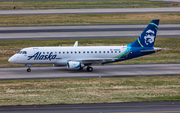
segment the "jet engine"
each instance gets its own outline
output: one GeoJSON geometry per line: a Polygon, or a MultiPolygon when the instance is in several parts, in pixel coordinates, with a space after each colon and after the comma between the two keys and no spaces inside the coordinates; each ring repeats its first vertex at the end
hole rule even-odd
{"type": "Polygon", "coordinates": [[[70,60],[67,64],[67,69],[74,70],[75,70],[81,69],[85,66],[79,62],[71,61],[70,60]]]}

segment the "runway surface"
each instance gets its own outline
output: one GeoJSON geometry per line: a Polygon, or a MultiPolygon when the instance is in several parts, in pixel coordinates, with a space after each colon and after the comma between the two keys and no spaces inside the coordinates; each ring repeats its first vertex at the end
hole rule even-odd
{"type": "Polygon", "coordinates": [[[103,65],[105,66],[99,65],[92,65],[93,69],[94,68],[93,72],[87,72],[86,69],[80,70],[67,70],[66,67],[34,67],[30,68],[33,70],[30,72],[26,72],[27,67],[18,67],[4,68],[0,68],[0,80],[17,79],[40,79],[38,78],[44,79],[48,78],[52,79],[59,78],[85,78],[112,77],[130,77],[149,76],[162,76],[176,75],[180,75],[180,64],[146,64],[118,65],[114,64],[116,65],[103,65]]]}
{"type": "Polygon", "coordinates": [[[31,10],[25,9],[27,10],[22,9],[24,10],[0,10],[0,15],[40,15],[57,14],[101,14],[118,13],[171,13],[180,12],[180,7],[162,7],[158,8],[109,8],[93,9],[45,9],[31,10]]]}
{"type": "Polygon", "coordinates": [[[23,106],[4,106],[0,107],[0,112],[3,113],[123,113],[121,112],[130,113],[180,113],[180,101],[174,101],[176,102],[170,101],[172,102],[146,102],[128,103],[118,103],[100,104],[85,104],[67,105],[41,105],[23,106]]]}
{"type": "MultiPolygon", "coordinates": [[[[79,25],[71,26],[41,26],[21,27],[0,27],[0,41],[19,40],[51,40],[70,39],[96,39],[115,38],[137,38],[147,26],[147,24],[143,24],[145,25],[83,25],[77,26],[79,25]]],[[[157,34],[157,37],[163,37],[180,38],[180,31],[179,33],[180,28],[180,24],[160,24],[159,27],[157,34]]]]}

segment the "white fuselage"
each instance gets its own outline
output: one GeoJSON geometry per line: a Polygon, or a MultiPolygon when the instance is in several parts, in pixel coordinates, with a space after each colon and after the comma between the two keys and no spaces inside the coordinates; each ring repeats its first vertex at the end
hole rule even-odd
{"type": "MultiPolygon", "coordinates": [[[[9,59],[9,62],[20,64],[52,64],[63,65],[67,65],[67,62],[72,61],[78,61],[82,63],[83,59],[94,59],[92,58],[98,59],[115,58],[126,50],[127,46],[88,46],[82,47],[78,46],[80,47],[31,47],[22,49],[20,53],[17,53],[14,55],[9,59]]],[[[94,64],[95,63],[101,63],[106,62],[101,60],[97,60],[94,62],[90,61],[90,63],[94,64]]]]}

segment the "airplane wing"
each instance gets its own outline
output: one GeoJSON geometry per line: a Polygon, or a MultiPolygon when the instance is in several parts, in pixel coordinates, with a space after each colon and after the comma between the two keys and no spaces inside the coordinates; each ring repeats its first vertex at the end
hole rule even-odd
{"type": "Polygon", "coordinates": [[[141,50],[142,53],[154,52],[158,52],[162,50],[166,49],[168,48],[153,48],[155,49],[147,50],[141,50]]]}
{"type": "Polygon", "coordinates": [[[83,59],[77,59],[74,61],[78,61],[84,63],[84,64],[89,63],[100,63],[109,61],[113,61],[117,58],[83,58],[85,59],[81,58],[83,59]]]}

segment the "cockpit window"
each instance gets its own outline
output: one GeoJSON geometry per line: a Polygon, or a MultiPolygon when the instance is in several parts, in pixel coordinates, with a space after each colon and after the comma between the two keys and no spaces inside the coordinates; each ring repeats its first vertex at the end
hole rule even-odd
{"type": "Polygon", "coordinates": [[[19,51],[18,53],[17,51],[17,54],[21,54],[22,52],[23,51],[19,51]]]}
{"type": "Polygon", "coordinates": [[[25,51],[23,51],[22,54],[27,54],[27,52],[25,51]]]}
{"type": "Polygon", "coordinates": [[[27,52],[25,51],[21,51],[17,52],[17,54],[27,54],[27,52]]]}

